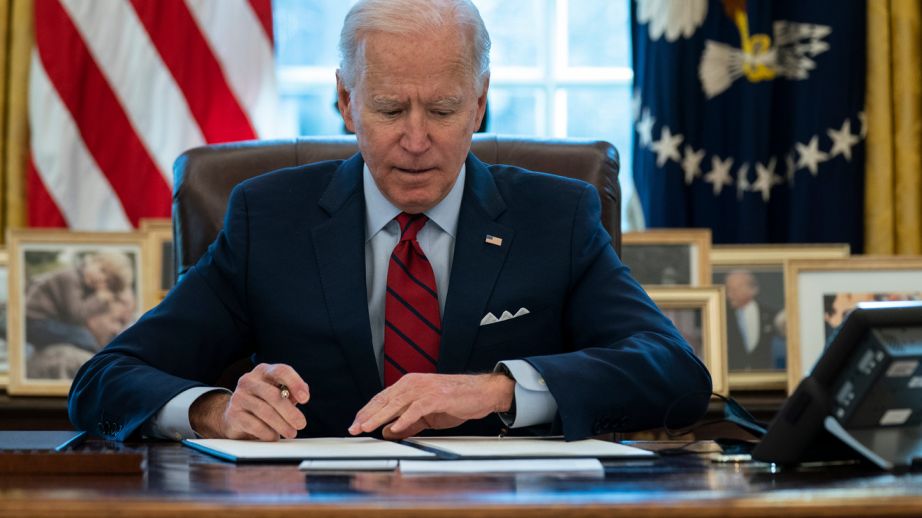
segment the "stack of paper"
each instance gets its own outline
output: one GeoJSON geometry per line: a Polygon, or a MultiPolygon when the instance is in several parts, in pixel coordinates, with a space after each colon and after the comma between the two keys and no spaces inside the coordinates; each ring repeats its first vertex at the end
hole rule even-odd
{"type": "Polygon", "coordinates": [[[567,442],[559,438],[499,437],[414,437],[404,441],[437,452],[442,457],[469,459],[530,458],[639,458],[656,456],[652,452],[616,443],[592,439],[567,442]]]}
{"type": "Polygon", "coordinates": [[[367,437],[294,439],[272,442],[214,439],[183,440],[185,445],[219,458],[235,462],[301,462],[300,469],[308,471],[378,471],[395,469],[399,463],[400,471],[405,474],[545,472],[603,476],[604,472],[599,459],[622,458],[648,458],[656,455],[651,452],[615,443],[596,440],[587,440],[568,442],[558,438],[484,437],[465,437],[411,438],[401,442],[386,441],[367,437]]]}

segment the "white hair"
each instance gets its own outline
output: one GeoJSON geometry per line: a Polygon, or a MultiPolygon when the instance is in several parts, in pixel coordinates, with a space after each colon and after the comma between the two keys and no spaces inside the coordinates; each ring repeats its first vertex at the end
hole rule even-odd
{"type": "Polygon", "coordinates": [[[355,86],[359,66],[363,65],[364,59],[363,39],[367,33],[375,31],[393,34],[420,34],[430,30],[453,26],[461,28],[464,35],[470,38],[472,50],[471,60],[477,93],[481,94],[485,79],[489,74],[489,53],[491,45],[490,37],[478,10],[469,0],[361,0],[351,8],[345,18],[339,41],[339,49],[341,57],[339,74],[348,90],[355,86]]]}

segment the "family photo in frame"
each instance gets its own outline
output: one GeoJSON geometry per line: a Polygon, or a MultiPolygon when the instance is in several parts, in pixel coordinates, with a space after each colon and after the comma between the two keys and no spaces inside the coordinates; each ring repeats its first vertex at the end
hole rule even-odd
{"type": "Polygon", "coordinates": [[[849,257],[849,247],[845,244],[801,245],[714,245],[711,250],[712,279],[714,284],[725,286],[727,302],[727,350],[730,387],[739,390],[760,390],[783,389],[787,386],[787,321],[785,299],[784,262],[796,259],[836,259],[849,257]]]}
{"type": "Polygon", "coordinates": [[[145,293],[143,282],[144,243],[139,233],[73,233],[58,231],[11,231],[9,242],[10,265],[9,276],[9,353],[10,369],[9,392],[13,394],[38,395],[66,395],[72,379],[79,367],[140,316],[145,293]]]}
{"type": "Polygon", "coordinates": [[[170,219],[150,218],[140,220],[139,230],[144,234],[146,242],[147,267],[145,269],[146,275],[147,297],[145,301],[145,308],[150,309],[160,302],[174,285],[176,274],[174,265],[172,224],[170,219]]]}
{"type": "Polygon", "coordinates": [[[667,285],[700,286],[711,284],[710,263],[711,233],[709,229],[651,229],[643,232],[627,232],[622,237],[621,259],[630,268],[634,278],[644,286],[667,285]]]}
{"type": "Polygon", "coordinates": [[[711,374],[714,393],[724,396],[729,394],[728,372],[725,344],[726,316],[724,302],[724,288],[720,286],[694,287],[655,287],[647,288],[647,292],[663,313],[669,318],[692,347],[695,353],[704,363],[711,374]]]}
{"type": "Polygon", "coordinates": [[[787,323],[788,347],[787,387],[789,392],[795,388],[802,378],[809,374],[828,343],[828,339],[852,308],[862,302],[893,300],[919,300],[922,283],[922,257],[887,257],[863,256],[845,259],[825,260],[795,260],[786,264],[786,305],[789,315],[787,323]]]}

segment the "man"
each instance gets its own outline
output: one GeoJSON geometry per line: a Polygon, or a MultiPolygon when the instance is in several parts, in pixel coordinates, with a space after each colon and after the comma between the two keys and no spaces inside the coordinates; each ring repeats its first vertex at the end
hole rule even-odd
{"type": "Polygon", "coordinates": [[[70,415],[77,427],[122,440],[135,432],[166,437],[202,436],[275,440],[281,437],[375,434],[390,438],[411,436],[432,428],[454,434],[497,434],[505,424],[517,429],[533,426],[574,439],[615,430],[631,430],[663,425],[666,409],[675,403],[669,424],[691,423],[703,413],[712,389],[707,371],[618,260],[600,223],[598,193],[583,183],[505,166],[486,166],[468,153],[472,135],[483,119],[489,82],[488,36],[476,8],[468,0],[368,0],[357,3],[346,17],[340,43],[343,60],[337,74],[339,105],[346,126],[356,133],[360,154],[342,162],[326,162],[260,176],[234,188],[222,231],[205,255],[162,302],[84,367],[71,388],[70,415]],[[230,361],[249,353],[259,365],[241,378],[233,394],[209,387],[230,361]]]}
{"type": "Polygon", "coordinates": [[[754,275],[748,270],[733,270],[727,274],[724,281],[729,309],[727,316],[728,324],[728,364],[730,370],[766,370],[776,368],[774,346],[777,336],[775,329],[776,310],[761,305],[756,298],[759,293],[759,284],[754,275]]]}

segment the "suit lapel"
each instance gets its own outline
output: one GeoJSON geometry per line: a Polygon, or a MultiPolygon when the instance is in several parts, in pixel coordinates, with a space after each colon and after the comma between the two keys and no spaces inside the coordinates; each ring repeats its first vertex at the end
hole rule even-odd
{"type": "Polygon", "coordinates": [[[438,371],[444,373],[456,373],[465,371],[479,325],[495,283],[512,243],[515,231],[496,222],[496,218],[505,210],[505,205],[486,166],[470,153],[467,162],[466,184],[459,214],[458,227],[445,310],[442,320],[442,335],[438,371]],[[501,245],[487,243],[487,235],[502,239],[501,245]]]}
{"type": "Polygon", "coordinates": [[[356,383],[367,400],[382,389],[372,346],[367,301],[364,248],[365,210],[364,197],[361,186],[363,162],[359,154],[340,165],[318,204],[330,215],[330,219],[313,228],[312,234],[324,296],[334,332],[341,344],[351,366],[356,383]]]}

